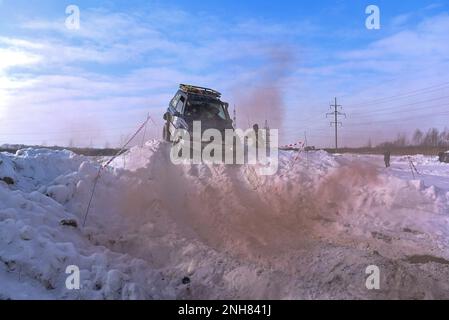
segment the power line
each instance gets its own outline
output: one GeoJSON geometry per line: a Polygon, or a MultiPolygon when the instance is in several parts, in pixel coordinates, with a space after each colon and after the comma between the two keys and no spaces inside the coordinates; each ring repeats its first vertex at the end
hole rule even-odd
{"type": "MultiPolygon", "coordinates": [[[[369,100],[363,101],[358,104],[368,105],[366,104],[370,104],[385,103],[382,101],[396,100],[402,98],[406,98],[422,94],[426,94],[435,91],[441,90],[449,86],[449,82],[445,82],[443,83],[431,86],[402,93],[373,100],[369,100]]],[[[357,104],[351,104],[348,106],[353,106],[357,104]]]]}
{"type": "MultiPolygon", "coordinates": [[[[382,80],[380,81],[382,82],[377,81],[376,83],[381,83],[383,87],[384,86],[388,84],[393,84],[393,82],[396,86],[398,79],[402,84],[404,77],[404,75],[403,75],[395,77],[382,80]]],[[[425,82],[425,80],[430,78],[431,81],[437,81],[440,79],[434,79],[434,77],[430,77],[427,75],[424,77],[419,74],[415,73],[407,75],[410,78],[416,79],[419,78],[424,82],[425,82]]],[[[373,88],[376,89],[376,86],[373,84],[368,84],[368,86],[358,90],[357,91],[358,94],[367,93],[372,93],[373,88]]],[[[340,97],[349,98],[355,94],[353,93],[350,93],[346,94],[340,95],[340,97]]],[[[443,83],[431,85],[433,86],[431,87],[447,84],[449,84],[449,82],[441,82],[443,83]]],[[[442,79],[441,80],[445,81],[448,79],[442,79]]],[[[413,91],[419,90],[423,90],[421,89],[417,89],[413,91]]],[[[379,85],[378,88],[382,89],[379,85]]]]}
{"type": "MultiPolygon", "coordinates": [[[[378,114],[376,113],[384,114],[399,113],[397,112],[402,113],[404,110],[392,110],[395,109],[412,106],[421,104],[429,102],[448,99],[449,97],[449,96],[445,96],[441,97],[438,97],[430,99],[412,102],[406,104],[398,105],[393,105],[388,107],[380,108],[377,109],[372,111],[365,111],[362,113],[366,114],[366,112],[370,113],[371,114],[378,114]]],[[[408,108],[404,111],[410,112],[408,111],[417,111],[428,108],[428,106],[420,106],[422,107],[417,107],[413,109],[408,108]]],[[[353,114],[360,114],[363,112],[355,112],[353,114]]]]}
{"type": "MultiPolygon", "coordinates": [[[[413,111],[418,111],[430,108],[435,106],[422,106],[411,109],[407,108],[407,110],[392,110],[392,109],[412,106],[413,105],[417,105],[433,101],[441,100],[449,98],[449,95],[444,97],[439,97],[418,101],[411,102],[407,104],[403,104],[398,106],[388,106],[374,110],[370,110],[364,111],[363,117],[371,117],[371,115],[387,115],[413,111]]],[[[372,104],[376,103],[381,104],[389,103],[402,98],[408,98],[412,97],[431,93],[440,90],[444,89],[449,86],[449,82],[446,82],[410,91],[395,95],[385,97],[369,101],[364,102],[364,104],[372,104]]],[[[310,123],[310,119],[311,120],[316,118],[316,116],[311,116],[306,119],[301,121],[302,122],[310,123]]],[[[362,112],[355,111],[354,114],[361,114],[362,112]]],[[[431,111],[434,115],[435,110],[431,111]]],[[[443,104],[439,106],[445,107],[443,104]]]]}
{"type": "Polygon", "coordinates": [[[422,106],[418,108],[409,109],[401,110],[397,110],[389,112],[378,113],[367,111],[367,114],[361,114],[356,118],[363,119],[367,117],[371,118],[374,116],[394,116],[389,119],[393,119],[399,116],[398,120],[403,119],[402,114],[406,113],[410,114],[412,112],[414,114],[410,116],[418,118],[425,116],[432,116],[445,115],[447,111],[449,104],[439,103],[437,104],[433,104],[422,106]]]}
{"type": "Polygon", "coordinates": [[[435,113],[421,115],[417,115],[403,118],[391,119],[379,120],[375,120],[367,122],[354,123],[354,125],[365,125],[387,123],[399,123],[403,121],[410,121],[425,118],[432,117],[445,116],[449,115],[449,111],[445,111],[447,112],[435,113]]]}

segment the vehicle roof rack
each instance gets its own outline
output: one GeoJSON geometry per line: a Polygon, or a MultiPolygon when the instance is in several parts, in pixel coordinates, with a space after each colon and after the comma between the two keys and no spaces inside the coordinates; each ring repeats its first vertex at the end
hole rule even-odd
{"type": "Polygon", "coordinates": [[[208,88],[184,84],[180,84],[180,89],[185,92],[189,93],[193,93],[207,95],[219,98],[221,97],[221,93],[215,90],[208,88]]]}

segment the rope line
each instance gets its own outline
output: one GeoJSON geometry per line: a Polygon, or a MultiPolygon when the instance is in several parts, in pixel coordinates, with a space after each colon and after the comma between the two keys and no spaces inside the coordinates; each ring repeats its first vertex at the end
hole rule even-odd
{"type": "Polygon", "coordinates": [[[83,227],[85,227],[85,225],[90,209],[91,205],[94,195],[97,184],[98,181],[101,175],[101,171],[105,168],[115,159],[123,152],[128,145],[137,135],[146,125],[151,118],[148,114],[146,119],[133,135],[131,137],[111,159],[107,162],[99,167],[99,169],[95,178],[90,197],[86,210],[83,221],[83,227]]]}

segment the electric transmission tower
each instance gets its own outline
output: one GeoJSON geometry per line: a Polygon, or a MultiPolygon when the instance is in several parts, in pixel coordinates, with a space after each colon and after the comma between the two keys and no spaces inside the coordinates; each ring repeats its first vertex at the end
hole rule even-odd
{"type": "Polygon", "coordinates": [[[346,119],[346,114],[338,111],[339,106],[341,110],[341,105],[338,105],[337,102],[337,98],[335,98],[335,101],[333,105],[331,103],[330,107],[332,108],[333,106],[334,110],[334,111],[326,114],[326,118],[329,116],[334,116],[334,121],[330,123],[331,127],[333,124],[335,128],[335,151],[337,154],[338,150],[338,127],[339,125],[342,126],[342,122],[338,121],[338,117],[340,116],[344,116],[346,119]]]}

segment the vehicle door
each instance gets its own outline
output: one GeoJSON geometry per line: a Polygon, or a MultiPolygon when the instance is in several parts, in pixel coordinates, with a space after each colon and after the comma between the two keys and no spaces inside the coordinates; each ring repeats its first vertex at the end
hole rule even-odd
{"type": "Polygon", "coordinates": [[[184,121],[183,118],[184,104],[186,99],[185,98],[181,93],[178,93],[173,99],[170,104],[170,121],[169,130],[172,136],[173,136],[176,130],[176,129],[185,127],[183,125],[184,121]]]}
{"type": "Polygon", "coordinates": [[[182,94],[181,94],[175,108],[176,109],[175,118],[175,127],[178,129],[183,129],[188,130],[188,126],[186,121],[185,118],[184,111],[185,113],[186,98],[187,97],[182,94]]]}

